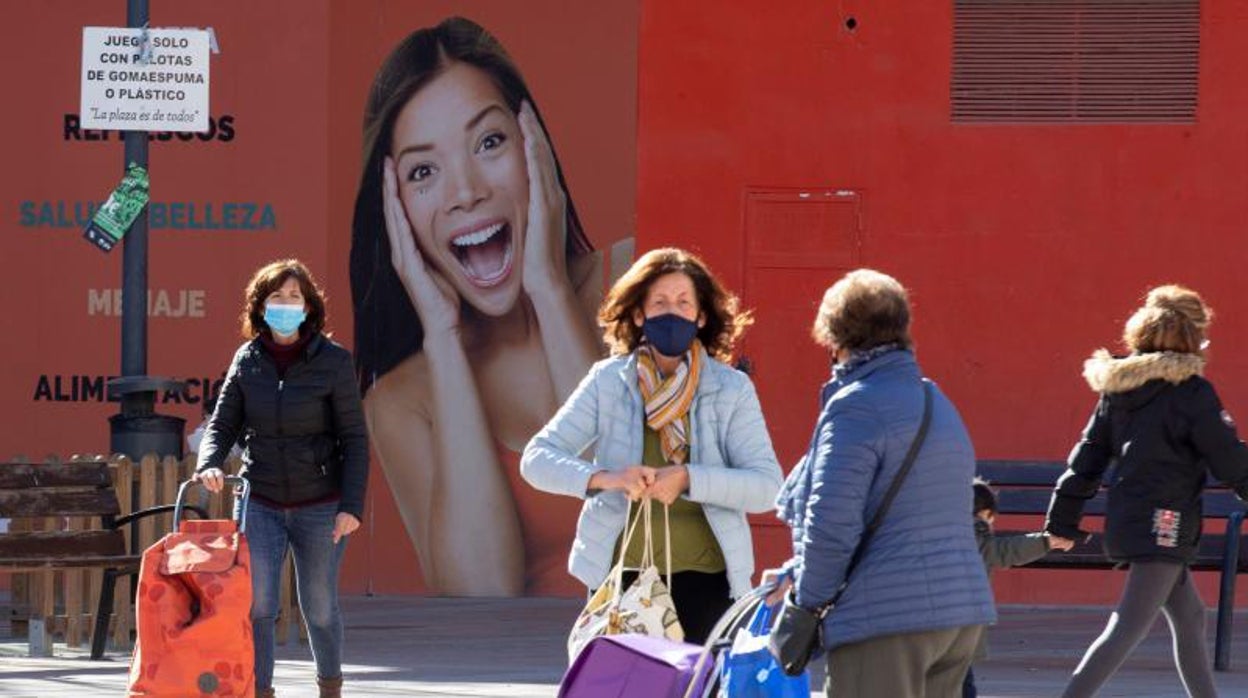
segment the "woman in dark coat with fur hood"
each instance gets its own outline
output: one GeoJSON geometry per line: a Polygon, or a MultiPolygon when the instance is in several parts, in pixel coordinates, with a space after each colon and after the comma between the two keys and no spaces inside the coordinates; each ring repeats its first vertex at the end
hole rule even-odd
{"type": "Polygon", "coordinates": [[[1108,481],[1104,547],[1110,559],[1131,565],[1120,603],[1101,636],[1087,650],[1063,696],[1093,696],[1151,628],[1159,611],[1166,615],[1173,635],[1179,672],[1189,696],[1216,696],[1205,640],[1205,611],[1187,566],[1195,556],[1201,528],[1201,493],[1208,473],[1232,486],[1240,497],[1248,500],[1248,447],[1238,438],[1233,420],[1225,411],[1212,384],[1204,378],[1206,331],[1213,314],[1197,293],[1178,285],[1154,288],[1125,326],[1124,341],[1132,354],[1118,359],[1100,349],[1085,363],[1084,377],[1100,398],[1083,436],[1070,455],[1068,471],[1057,481],[1045,529],[1054,536],[1076,539],[1087,538],[1078,527],[1084,503],[1097,493],[1107,467],[1114,466],[1108,481]]]}

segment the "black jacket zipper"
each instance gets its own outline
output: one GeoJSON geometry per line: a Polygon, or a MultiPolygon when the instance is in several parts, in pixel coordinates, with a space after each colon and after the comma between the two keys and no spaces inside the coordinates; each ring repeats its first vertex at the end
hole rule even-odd
{"type": "Polygon", "coordinates": [[[279,377],[278,383],[276,403],[276,413],[277,431],[282,452],[281,457],[281,464],[283,479],[283,500],[289,500],[290,496],[290,480],[289,465],[286,461],[285,442],[281,438],[284,434],[283,419],[282,414],[283,410],[284,378],[279,377]]]}

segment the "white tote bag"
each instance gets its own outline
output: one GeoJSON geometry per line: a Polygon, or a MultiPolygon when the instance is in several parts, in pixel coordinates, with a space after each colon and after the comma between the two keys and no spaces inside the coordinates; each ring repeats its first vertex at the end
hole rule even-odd
{"type": "MultiPolygon", "coordinates": [[[[684,634],[679,622],[671,594],[671,554],[670,525],[665,525],[666,537],[666,569],[668,574],[665,582],[654,561],[651,515],[651,500],[644,499],[630,523],[621,542],[618,560],[610,572],[607,581],[596,590],[575,622],[568,640],[569,663],[573,661],[586,644],[596,636],[618,634],[640,634],[665,638],[675,641],[683,641],[684,634]],[[639,521],[643,524],[644,538],[642,558],[637,579],[621,593],[624,559],[625,552],[639,521]]],[[[664,505],[665,524],[670,524],[668,507],[664,505]]]]}

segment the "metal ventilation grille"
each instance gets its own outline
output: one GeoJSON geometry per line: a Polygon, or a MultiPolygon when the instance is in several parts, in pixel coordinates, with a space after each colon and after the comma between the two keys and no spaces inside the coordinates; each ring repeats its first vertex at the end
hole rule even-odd
{"type": "Polygon", "coordinates": [[[952,82],[952,117],[955,122],[1194,122],[1196,113],[1199,64],[1200,0],[954,0],[954,40],[952,82]]]}

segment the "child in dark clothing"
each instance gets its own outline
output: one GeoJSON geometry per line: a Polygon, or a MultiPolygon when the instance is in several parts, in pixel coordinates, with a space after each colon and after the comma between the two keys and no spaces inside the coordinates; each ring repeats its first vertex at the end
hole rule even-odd
{"type": "MultiPolygon", "coordinates": [[[[1050,549],[1069,550],[1073,545],[1073,541],[1056,537],[1044,532],[1002,536],[995,535],[992,525],[998,510],[996,495],[986,480],[976,477],[973,482],[974,498],[973,513],[976,539],[987,571],[990,576],[993,570],[1024,565],[1043,557],[1050,549]]],[[[963,686],[963,698],[975,698],[977,694],[972,667],[967,673],[963,686]]],[[[986,656],[986,632],[981,638],[974,659],[979,660],[986,656]]]]}

